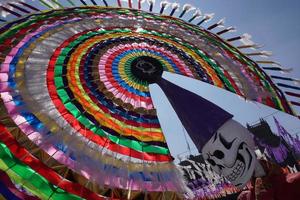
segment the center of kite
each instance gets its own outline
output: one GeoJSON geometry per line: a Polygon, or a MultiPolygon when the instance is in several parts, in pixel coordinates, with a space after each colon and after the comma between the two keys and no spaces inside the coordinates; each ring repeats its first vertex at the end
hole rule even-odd
{"type": "Polygon", "coordinates": [[[146,56],[141,56],[134,59],[131,64],[131,71],[134,76],[143,81],[146,81],[150,83],[154,83],[157,79],[161,77],[163,72],[163,67],[160,61],[152,57],[146,56]]]}

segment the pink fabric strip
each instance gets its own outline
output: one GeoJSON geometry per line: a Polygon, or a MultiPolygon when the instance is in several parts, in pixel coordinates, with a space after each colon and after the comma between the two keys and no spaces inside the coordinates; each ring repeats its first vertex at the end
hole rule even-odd
{"type": "MultiPolygon", "coordinates": [[[[10,116],[18,126],[28,137],[33,142],[59,162],[67,166],[71,169],[83,175],[85,178],[89,179],[92,177],[88,174],[96,173],[83,168],[73,160],[72,160],[61,151],[51,145],[46,145],[42,142],[44,137],[42,133],[36,131],[26,120],[19,112],[21,110],[12,100],[11,102],[13,93],[8,92],[10,87],[4,82],[2,87],[0,84],[0,93],[6,107],[8,111],[10,116]]],[[[53,27],[61,22],[59,21],[53,24],[41,27],[36,31],[28,35],[15,47],[14,47],[6,58],[4,64],[1,65],[1,72],[3,72],[2,76],[8,76],[9,69],[9,65],[13,58],[17,53],[19,48],[29,41],[31,37],[39,33],[49,27],[53,27]]],[[[135,190],[147,189],[149,191],[160,191],[166,189],[171,190],[175,190],[174,183],[170,182],[164,184],[165,188],[160,187],[154,188],[154,184],[150,183],[145,184],[143,188],[140,182],[137,181],[132,183],[132,188],[135,190]]],[[[126,189],[126,186],[121,186],[121,179],[117,177],[110,177],[106,177],[105,184],[111,184],[116,187],[126,189]]],[[[72,21],[77,19],[73,19],[72,21]]]]}

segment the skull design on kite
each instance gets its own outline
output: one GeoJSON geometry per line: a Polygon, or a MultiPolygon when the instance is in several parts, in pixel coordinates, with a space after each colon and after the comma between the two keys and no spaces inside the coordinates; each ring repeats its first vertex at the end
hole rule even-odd
{"type": "MultiPolygon", "coordinates": [[[[188,21],[182,17],[194,8],[188,3],[181,8],[178,3],[161,2],[161,10],[156,15],[157,2],[149,0],[147,10],[142,6],[143,0],[139,0],[137,10],[130,0],[126,4],[119,0],[116,8],[113,1],[95,1],[23,0],[15,1],[1,0],[0,6],[0,110],[0,179],[6,177],[8,185],[0,188],[12,189],[11,185],[22,186],[22,192],[14,188],[14,192],[43,199],[102,199],[102,195],[108,198],[117,197],[130,199],[136,195],[154,195],[156,199],[162,196],[193,196],[172,156],[157,113],[166,112],[158,110],[152,99],[149,84],[156,84],[163,90],[185,129],[198,149],[216,172],[224,176],[236,186],[243,187],[260,166],[255,157],[253,141],[248,131],[238,123],[232,120],[233,115],[208,100],[164,79],[162,73],[167,72],[198,80],[231,92],[245,99],[259,102],[292,115],[296,115],[290,106],[299,104],[288,100],[272,79],[296,81],[300,80],[273,75],[269,77],[265,70],[288,72],[274,61],[253,61],[250,56],[268,56],[267,51],[243,53],[243,49],[256,49],[257,45],[253,43],[249,45],[251,36],[245,34],[227,38],[220,36],[235,29],[231,27],[218,30],[225,23],[223,19],[205,24],[212,19],[214,14],[202,14],[198,8],[188,21]],[[234,47],[232,42],[242,41],[242,46],[234,47]],[[172,10],[166,14],[168,5],[172,10]],[[181,11],[177,18],[176,11],[181,11]]],[[[228,194],[224,185],[218,183],[219,190],[206,188],[215,187],[214,181],[202,180],[204,184],[214,183],[200,190],[206,196],[211,195],[228,194]]],[[[284,84],[278,86],[292,89],[297,87],[284,84]]],[[[285,92],[290,96],[299,97],[299,93],[285,92]]],[[[173,123],[165,119],[168,124],[173,123]]]]}
{"type": "Polygon", "coordinates": [[[203,158],[208,161],[211,165],[213,170],[217,173],[227,178],[231,183],[240,188],[245,186],[252,176],[254,172],[256,164],[258,164],[254,150],[254,142],[249,131],[240,124],[234,120],[230,119],[222,126],[218,130],[204,146],[202,149],[203,158]]]}

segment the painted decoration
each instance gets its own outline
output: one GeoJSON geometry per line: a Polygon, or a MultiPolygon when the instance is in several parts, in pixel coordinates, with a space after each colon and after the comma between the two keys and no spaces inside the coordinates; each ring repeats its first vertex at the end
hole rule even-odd
{"type": "MultiPolygon", "coordinates": [[[[223,19],[204,29],[203,25],[213,18],[213,14],[203,14],[197,9],[188,22],[180,19],[187,13],[195,9],[190,5],[179,6],[175,3],[161,2],[160,14],[153,14],[155,1],[148,1],[147,11],[140,10],[144,1],[138,0],[137,10],[131,0],[127,1],[128,8],[124,8],[124,1],[116,1],[118,7],[111,7],[108,1],[69,0],[65,1],[54,0],[24,1],[13,0],[0,2],[0,97],[0,178],[1,198],[15,199],[101,199],[105,197],[122,198],[133,198],[139,195],[159,197],[163,196],[172,199],[190,195],[181,173],[174,163],[156,113],[149,90],[149,84],[156,82],[158,77],[165,71],[174,73],[202,81],[232,92],[246,99],[256,101],[296,116],[284,94],[273,81],[284,77],[270,77],[263,69],[268,70],[285,71],[280,67],[261,67],[240,50],[251,46],[234,47],[231,42],[237,40],[247,39],[247,35],[224,39],[221,35],[234,29],[230,27],[215,34],[213,29],[223,24],[223,19]],[[172,9],[169,15],[164,15],[168,6],[172,9]],[[171,17],[177,15],[176,11],[181,11],[179,17],[171,17]],[[192,24],[200,18],[198,24],[192,24]]],[[[277,84],[282,87],[298,90],[296,86],[277,84]]],[[[289,96],[297,96],[297,93],[289,92],[289,96]]],[[[290,77],[289,81],[298,81],[290,77]]]]}

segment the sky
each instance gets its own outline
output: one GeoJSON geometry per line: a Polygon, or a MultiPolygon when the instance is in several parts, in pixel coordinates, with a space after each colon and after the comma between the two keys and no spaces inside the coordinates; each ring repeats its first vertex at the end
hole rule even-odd
{"type": "MultiPolygon", "coordinates": [[[[263,49],[274,52],[270,59],[279,63],[288,68],[292,67],[293,71],[286,76],[300,78],[300,68],[298,60],[300,53],[300,24],[298,20],[300,19],[300,1],[296,0],[283,1],[279,0],[202,0],[190,0],[188,1],[178,1],[181,5],[188,3],[200,9],[204,13],[215,13],[215,22],[222,18],[226,18],[225,27],[232,26],[236,27],[237,32],[225,35],[223,35],[227,38],[245,33],[252,35],[252,40],[258,44],[263,45],[263,49]]],[[[299,119],[255,102],[246,102],[235,95],[231,93],[198,81],[176,75],[168,74],[164,74],[165,78],[213,102],[234,115],[234,119],[246,126],[246,123],[253,124],[258,122],[259,118],[264,118],[270,124],[273,131],[277,131],[272,116],[275,116],[286,129],[292,134],[300,134],[300,123],[299,119]]],[[[172,154],[183,157],[189,153],[185,139],[185,135],[187,139],[193,154],[198,152],[189,138],[166,98],[162,101],[163,92],[154,84],[151,88],[153,98],[159,114],[160,121],[172,154]]],[[[192,13],[185,18],[189,19],[192,13]]],[[[295,109],[299,113],[300,109],[295,109]]]]}
{"type": "MultiPolygon", "coordinates": [[[[252,34],[252,40],[258,44],[263,45],[263,50],[273,51],[273,55],[270,59],[280,63],[285,67],[294,69],[288,76],[295,78],[300,78],[300,67],[298,61],[300,54],[300,11],[300,0],[290,0],[286,1],[280,0],[179,0],[178,2],[181,6],[187,3],[199,9],[204,13],[215,13],[214,19],[210,22],[204,25],[206,27],[222,18],[226,18],[225,26],[235,26],[238,32],[228,33],[223,37],[228,38],[246,33],[252,34]]],[[[234,119],[245,125],[246,123],[253,124],[257,122],[259,118],[263,118],[269,122],[273,130],[276,131],[272,116],[275,116],[288,131],[292,134],[300,134],[300,121],[296,118],[254,102],[246,102],[242,99],[231,93],[199,81],[177,75],[165,73],[164,77],[169,80],[213,102],[234,115],[234,119]]],[[[157,107],[159,119],[172,155],[175,157],[180,154],[182,156],[189,154],[185,137],[187,137],[192,153],[196,153],[195,147],[191,141],[166,98],[160,89],[155,85],[150,86],[151,93],[155,106],[157,107]]],[[[159,1],[157,0],[154,7],[154,12],[159,12],[159,1]]],[[[42,9],[46,8],[35,0],[34,5],[42,9]]],[[[186,14],[184,19],[188,19],[193,15],[193,11],[186,14]]],[[[116,5],[116,0],[105,0],[111,5],[116,5]]],[[[148,9],[148,5],[145,1],[143,5],[143,9],[148,9]]],[[[82,5],[79,0],[72,0],[78,5],[82,5]]],[[[64,5],[68,5],[67,1],[59,0],[64,5]]],[[[95,0],[101,5],[103,5],[102,0],[95,0]]],[[[164,13],[170,13],[170,8],[167,8],[164,13]]],[[[133,0],[133,5],[137,6],[137,0],[133,0]]],[[[300,115],[300,108],[295,109],[300,115]]],[[[299,99],[288,98],[291,99],[299,102],[299,99]]],[[[90,4],[92,3],[88,0],[84,0],[90,4]]],[[[179,16],[178,12],[173,16],[179,16]]],[[[196,24],[199,20],[194,21],[196,24]]],[[[217,28],[215,31],[221,30],[217,28]]]]}

